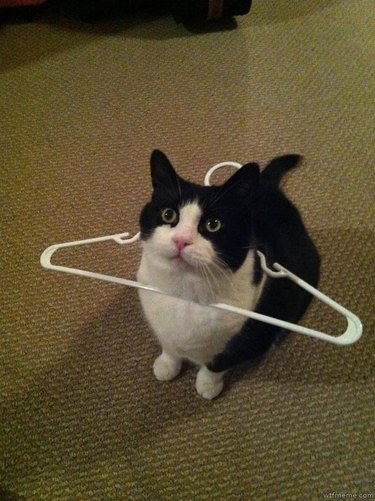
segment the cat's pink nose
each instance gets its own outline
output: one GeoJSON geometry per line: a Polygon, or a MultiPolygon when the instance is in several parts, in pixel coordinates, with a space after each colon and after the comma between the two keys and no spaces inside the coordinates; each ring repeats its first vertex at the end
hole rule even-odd
{"type": "Polygon", "coordinates": [[[181,252],[186,246],[191,245],[192,241],[190,239],[183,237],[174,237],[173,240],[178,250],[179,251],[181,252]]]}

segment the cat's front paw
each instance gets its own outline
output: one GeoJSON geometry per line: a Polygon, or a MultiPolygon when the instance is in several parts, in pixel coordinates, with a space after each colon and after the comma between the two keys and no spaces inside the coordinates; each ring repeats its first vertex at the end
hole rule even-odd
{"type": "Polygon", "coordinates": [[[181,360],[175,359],[169,355],[164,352],[159,356],[155,360],[153,366],[153,371],[156,378],[160,381],[167,381],[171,380],[176,377],[179,373],[181,369],[181,360]]]}
{"type": "Polygon", "coordinates": [[[206,366],[202,366],[199,371],[196,378],[196,389],[199,395],[208,400],[212,400],[220,394],[224,386],[224,379],[223,381],[224,372],[219,373],[215,373],[208,370],[206,366]]]}

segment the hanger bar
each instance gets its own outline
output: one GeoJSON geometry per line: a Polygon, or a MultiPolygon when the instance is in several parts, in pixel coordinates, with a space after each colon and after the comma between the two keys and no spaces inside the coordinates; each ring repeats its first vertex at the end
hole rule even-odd
{"type": "MultiPolygon", "coordinates": [[[[258,250],[262,268],[267,275],[273,278],[288,278],[339,313],[347,318],[347,327],[345,332],[338,336],[333,336],[323,332],[278,319],[252,311],[222,303],[206,304],[201,305],[230,312],[283,328],[298,333],[338,345],[348,345],[354,343],[362,336],[362,325],[360,319],[351,312],[282,266],[278,262],[272,265],[277,271],[271,269],[267,266],[265,256],[258,250]]],[[[105,281],[134,288],[140,289],[168,296],[175,297],[153,286],[143,284],[137,281],[127,279],[70,267],[52,264],[51,259],[54,253],[59,249],[112,240],[119,244],[131,244],[140,240],[140,232],[129,238],[129,232],[58,244],[53,245],[44,250],[40,258],[41,266],[47,269],[105,281]]],[[[185,301],[189,300],[178,298],[185,301]]]]}

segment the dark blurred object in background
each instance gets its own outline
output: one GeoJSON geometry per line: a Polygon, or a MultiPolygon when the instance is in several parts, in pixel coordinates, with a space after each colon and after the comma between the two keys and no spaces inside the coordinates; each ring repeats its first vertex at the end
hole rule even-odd
{"type": "MultiPolygon", "coordinates": [[[[143,13],[159,14],[172,13],[176,21],[189,24],[200,24],[217,19],[229,18],[234,16],[247,14],[251,9],[252,0],[48,0],[40,5],[32,5],[35,1],[21,0],[18,7],[0,9],[1,21],[31,21],[39,15],[57,8],[62,12],[77,15],[83,22],[96,22],[130,14],[143,13]]],[[[0,0],[0,7],[4,6],[9,7],[9,1],[2,4],[0,0]]],[[[17,4],[17,0],[13,0],[12,5],[17,4]]]]}

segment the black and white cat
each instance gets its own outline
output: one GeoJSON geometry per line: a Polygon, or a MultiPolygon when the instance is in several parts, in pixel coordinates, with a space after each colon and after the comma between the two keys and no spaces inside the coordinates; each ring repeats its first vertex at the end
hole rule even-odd
{"type": "Polygon", "coordinates": [[[153,370],[157,379],[163,381],[172,379],[180,372],[182,360],[187,359],[200,366],[196,380],[196,390],[205,399],[214,399],[223,389],[223,377],[226,371],[235,365],[258,357],[267,351],[282,333],[282,329],[237,315],[207,307],[205,303],[226,303],[292,322],[298,321],[305,311],[311,299],[309,294],[287,279],[270,279],[262,272],[256,250],[262,250],[269,263],[277,261],[314,286],[318,284],[320,259],[317,251],[305,228],[298,211],[277,187],[284,173],[298,164],[301,157],[297,155],[288,155],[273,159],[261,173],[258,164],[248,163],[237,171],[221,186],[206,187],[191,183],[179,177],[166,156],[156,149],[151,156],[152,197],[141,213],[140,222],[143,253],[137,277],[142,283],[153,285],[175,297],[165,296],[141,290],[140,297],[145,314],[162,347],[162,353],[154,362],[153,370]]]}

